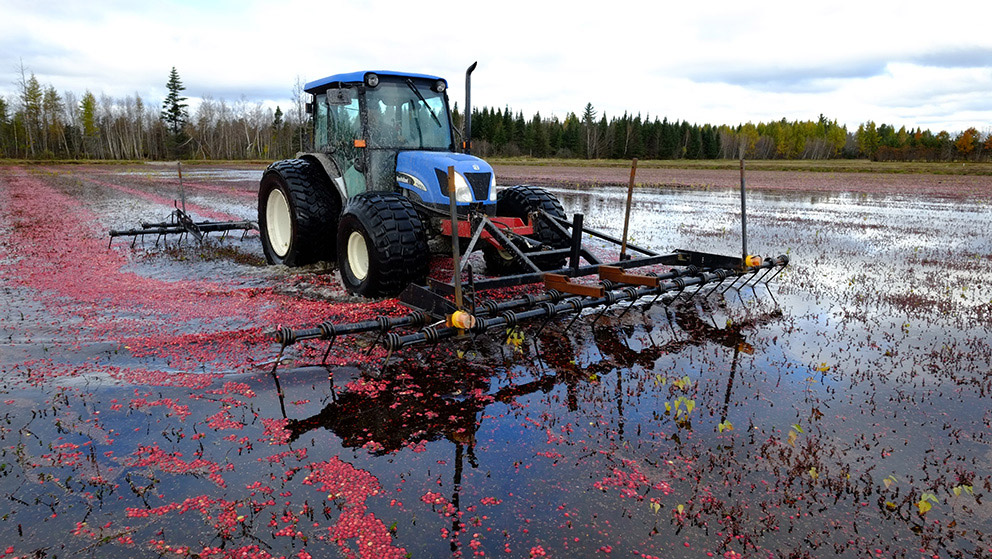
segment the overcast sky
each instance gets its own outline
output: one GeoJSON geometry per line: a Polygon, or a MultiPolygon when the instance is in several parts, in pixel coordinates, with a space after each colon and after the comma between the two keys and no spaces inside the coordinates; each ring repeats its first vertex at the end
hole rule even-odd
{"type": "Polygon", "coordinates": [[[79,94],[86,90],[118,98],[137,94],[153,107],[161,105],[170,68],[176,66],[192,106],[201,97],[288,106],[297,77],[309,81],[342,71],[389,69],[435,74],[448,78],[451,99],[464,106],[464,69],[475,60],[480,63],[473,77],[473,103],[562,118],[592,102],[599,115],[617,116],[626,111],[702,124],[729,124],[777,120],[816,120],[821,113],[853,129],[865,121],[954,132],[973,126],[987,133],[992,127],[992,1],[937,2],[928,0],[833,2],[777,1],[641,1],[549,2],[519,0],[442,2],[434,0],[252,2],[247,0],[150,2],[131,0],[0,0],[0,94],[10,102],[15,98],[21,65],[44,85],[79,94]]]}

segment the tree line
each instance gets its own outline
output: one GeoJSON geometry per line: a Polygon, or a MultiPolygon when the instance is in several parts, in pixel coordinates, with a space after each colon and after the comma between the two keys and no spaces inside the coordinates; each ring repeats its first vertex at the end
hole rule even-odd
{"type": "MultiPolygon", "coordinates": [[[[562,120],[557,117],[542,118],[539,113],[527,120],[521,112],[514,113],[511,109],[473,109],[472,126],[474,152],[484,156],[517,156],[598,159],[757,159],[813,159],[864,158],[880,161],[944,161],[963,160],[986,161],[992,159],[992,131],[982,134],[973,126],[953,137],[946,131],[936,133],[919,128],[909,130],[871,121],[861,124],[855,132],[821,115],[814,121],[779,121],[730,125],[700,124],[625,114],[617,117],[597,116],[593,105],[587,104],[581,117],[571,112],[562,120]]],[[[463,118],[455,110],[456,124],[463,118]]]]}
{"type": "MultiPolygon", "coordinates": [[[[715,125],[628,114],[609,117],[588,103],[579,114],[572,112],[563,117],[524,116],[523,111],[485,107],[472,109],[473,152],[481,156],[589,159],[804,159],[865,158],[876,160],[936,161],[992,159],[992,131],[983,133],[972,127],[955,135],[867,122],[852,130],[821,115],[817,120],[715,125]]],[[[8,98],[0,97],[0,157],[38,159],[144,159],[271,160],[287,158],[308,147],[311,123],[304,107],[306,99],[299,79],[294,87],[295,105],[286,111],[241,99],[234,103],[205,97],[190,115],[178,73],[173,67],[167,83],[168,94],[161,107],[150,105],[138,95],[114,98],[86,91],[80,96],[44,85],[21,67],[16,94],[8,98]]],[[[452,116],[456,127],[463,130],[464,118],[455,103],[452,116]]]]}

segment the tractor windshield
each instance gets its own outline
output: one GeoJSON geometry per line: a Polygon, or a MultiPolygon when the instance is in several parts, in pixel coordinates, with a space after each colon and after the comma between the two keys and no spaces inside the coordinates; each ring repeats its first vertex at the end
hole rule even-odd
{"type": "Polygon", "coordinates": [[[414,81],[406,78],[388,79],[384,78],[377,87],[366,89],[366,102],[368,117],[370,147],[418,150],[450,150],[452,145],[447,108],[443,94],[435,91],[428,83],[414,81]]]}

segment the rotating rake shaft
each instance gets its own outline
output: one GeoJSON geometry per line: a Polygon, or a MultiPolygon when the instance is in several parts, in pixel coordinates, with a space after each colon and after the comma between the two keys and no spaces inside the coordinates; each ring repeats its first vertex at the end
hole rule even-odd
{"type": "MultiPolygon", "coordinates": [[[[644,297],[675,298],[686,292],[687,288],[695,288],[694,295],[705,285],[714,285],[710,293],[730,278],[733,286],[744,277],[744,284],[753,281],[768,281],[778,273],[764,280],[774,270],[781,271],[789,262],[788,256],[782,255],[774,259],[767,258],[758,265],[744,268],[716,268],[702,269],[692,266],[662,274],[650,274],[643,276],[626,276],[639,280],[634,284],[604,278],[599,282],[601,296],[571,294],[560,289],[551,289],[538,295],[527,295],[505,301],[490,301],[479,303],[472,314],[460,311],[437,320],[435,324],[427,325],[432,317],[420,310],[398,317],[379,317],[361,322],[338,324],[328,321],[314,327],[298,329],[283,327],[275,332],[274,337],[284,348],[299,341],[317,339],[334,341],[339,336],[376,332],[383,347],[390,352],[425,343],[431,343],[456,337],[465,333],[481,334],[490,330],[511,328],[529,321],[547,320],[563,314],[580,313],[584,310],[602,306],[606,308],[621,302],[633,302],[644,297]],[[394,330],[416,328],[420,329],[402,335],[394,330]]],[[[587,292],[590,288],[583,284],[578,291],[587,292]]]]}

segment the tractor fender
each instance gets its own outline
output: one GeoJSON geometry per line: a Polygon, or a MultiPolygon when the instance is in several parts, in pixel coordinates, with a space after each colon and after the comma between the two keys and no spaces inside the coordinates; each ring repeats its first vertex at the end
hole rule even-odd
{"type": "Polygon", "coordinates": [[[327,154],[319,153],[299,153],[296,158],[307,160],[318,165],[324,172],[328,179],[328,184],[333,184],[343,208],[348,198],[341,172],[336,163],[327,154]]]}

